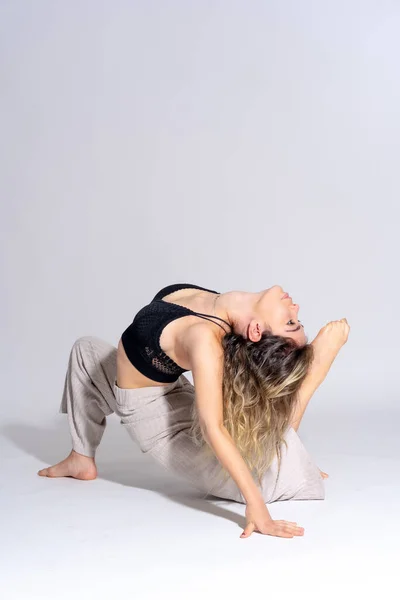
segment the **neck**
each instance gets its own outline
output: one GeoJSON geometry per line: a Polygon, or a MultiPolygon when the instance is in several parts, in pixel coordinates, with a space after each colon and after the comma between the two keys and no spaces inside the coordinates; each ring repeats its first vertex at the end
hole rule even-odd
{"type": "Polygon", "coordinates": [[[247,325],[254,316],[254,306],[257,300],[258,295],[250,292],[236,291],[232,291],[221,294],[217,299],[215,309],[215,314],[218,316],[223,318],[231,324],[235,332],[247,337],[247,325]]]}

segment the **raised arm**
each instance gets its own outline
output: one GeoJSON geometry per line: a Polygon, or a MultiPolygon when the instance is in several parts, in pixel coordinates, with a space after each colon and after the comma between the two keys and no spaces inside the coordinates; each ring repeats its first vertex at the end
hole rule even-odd
{"type": "Polygon", "coordinates": [[[296,406],[291,424],[293,428],[297,431],[309,401],[318,387],[319,387],[326,377],[339,351],[348,338],[350,328],[345,318],[338,321],[331,321],[321,329],[316,337],[311,343],[314,349],[314,358],[308,373],[301,386],[298,392],[296,406]]]}
{"type": "Polygon", "coordinates": [[[242,493],[246,503],[246,527],[241,537],[248,537],[255,529],[262,533],[282,537],[292,537],[296,535],[303,535],[304,529],[291,522],[272,520],[261,493],[255,482],[247,465],[236,446],[230,434],[223,424],[223,398],[222,389],[223,367],[223,350],[220,342],[209,328],[198,326],[191,329],[186,342],[186,353],[190,360],[195,390],[195,399],[203,435],[222,465],[229,473],[242,493]]]}

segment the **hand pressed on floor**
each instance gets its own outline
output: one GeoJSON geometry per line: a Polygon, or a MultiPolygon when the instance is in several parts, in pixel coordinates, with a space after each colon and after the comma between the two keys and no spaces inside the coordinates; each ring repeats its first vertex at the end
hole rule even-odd
{"type": "Polygon", "coordinates": [[[253,506],[247,503],[245,512],[246,520],[246,526],[240,537],[245,538],[249,537],[254,531],[267,535],[289,538],[296,536],[300,536],[304,535],[304,528],[298,526],[296,522],[292,522],[281,520],[272,520],[270,515],[265,505],[261,503],[253,506]]]}

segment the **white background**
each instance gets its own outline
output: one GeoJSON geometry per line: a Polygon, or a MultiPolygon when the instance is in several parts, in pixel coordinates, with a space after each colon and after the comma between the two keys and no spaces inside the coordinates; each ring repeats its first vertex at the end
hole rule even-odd
{"type": "MultiPolygon", "coordinates": [[[[273,584],[281,594],[327,595],[336,584],[344,597],[390,584],[400,531],[398,414],[399,308],[398,304],[400,99],[400,4],[394,0],[146,1],[1,1],[0,6],[1,101],[1,405],[4,475],[1,482],[6,535],[6,598],[93,598],[110,597],[120,585],[119,597],[159,597],[161,588],[177,597],[247,594],[250,584],[268,598],[273,584]],[[35,471],[64,458],[70,448],[67,420],[58,411],[70,347],[79,336],[95,335],[115,344],[136,313],[165,284],[188,281],[211,289],[259,291],[278,283],[293,296],[310,340],[327,321],[347,317],[351,335],[306,413],[300,433],[321,468],[331,474],[324,503],[282,503],[271,508],[274,518],[287,518],[307,527],[304,539],[284,540],[253,534],[249,540],[239,540],[241,526],[214,514],[215,504],[187,510],[187,492],[172,507],[164,490],[177,489],[140,455],[112,416],[98,455],[99,479],[93,482],[41,479],[35,471]],[[350,577],[347,596],[337,572],[350,577]]],[[[244,515],[244,506],[229,502],[231,511],[244,515]]]]}

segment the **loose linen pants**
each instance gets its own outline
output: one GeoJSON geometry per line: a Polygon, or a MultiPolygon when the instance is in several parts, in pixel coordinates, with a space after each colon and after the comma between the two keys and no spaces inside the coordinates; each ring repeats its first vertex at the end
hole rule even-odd
{"type": "MultiPolygon", "coordinates": [[[[214,479],[221,466],[214,454],[207,458],[200,456],[200,448],[194,444],[188,433],[191,422],[191,409],[195,396],[194,387],[183,374],[174,382],[165,386],[155,386],[131,389],[123,389],[117,386],[116,379],[117,348],[97,337],[87,336],[78,339],[71,349],[59,413],[66,413],[68,417],[73,449],[83,455],[94,457],[106,426],[106,416],[115,412],[133,440],[138,444],[142,452],[150,455],[167,469],[191,482],[193,486],[204,493],[244,503],[246,502],[236,483],[230,476],[221,483],[219,479],[214,479]]],[[[264,476],[260,490],[266,503],[284,500],[297,500],[324,499],[324,481],[317,466],[312,460],[294,429],[290,426],[285,435],[287,447],[282,444],[281,468],[278,477],[278,462],[276,457],[264,476]]]]}

